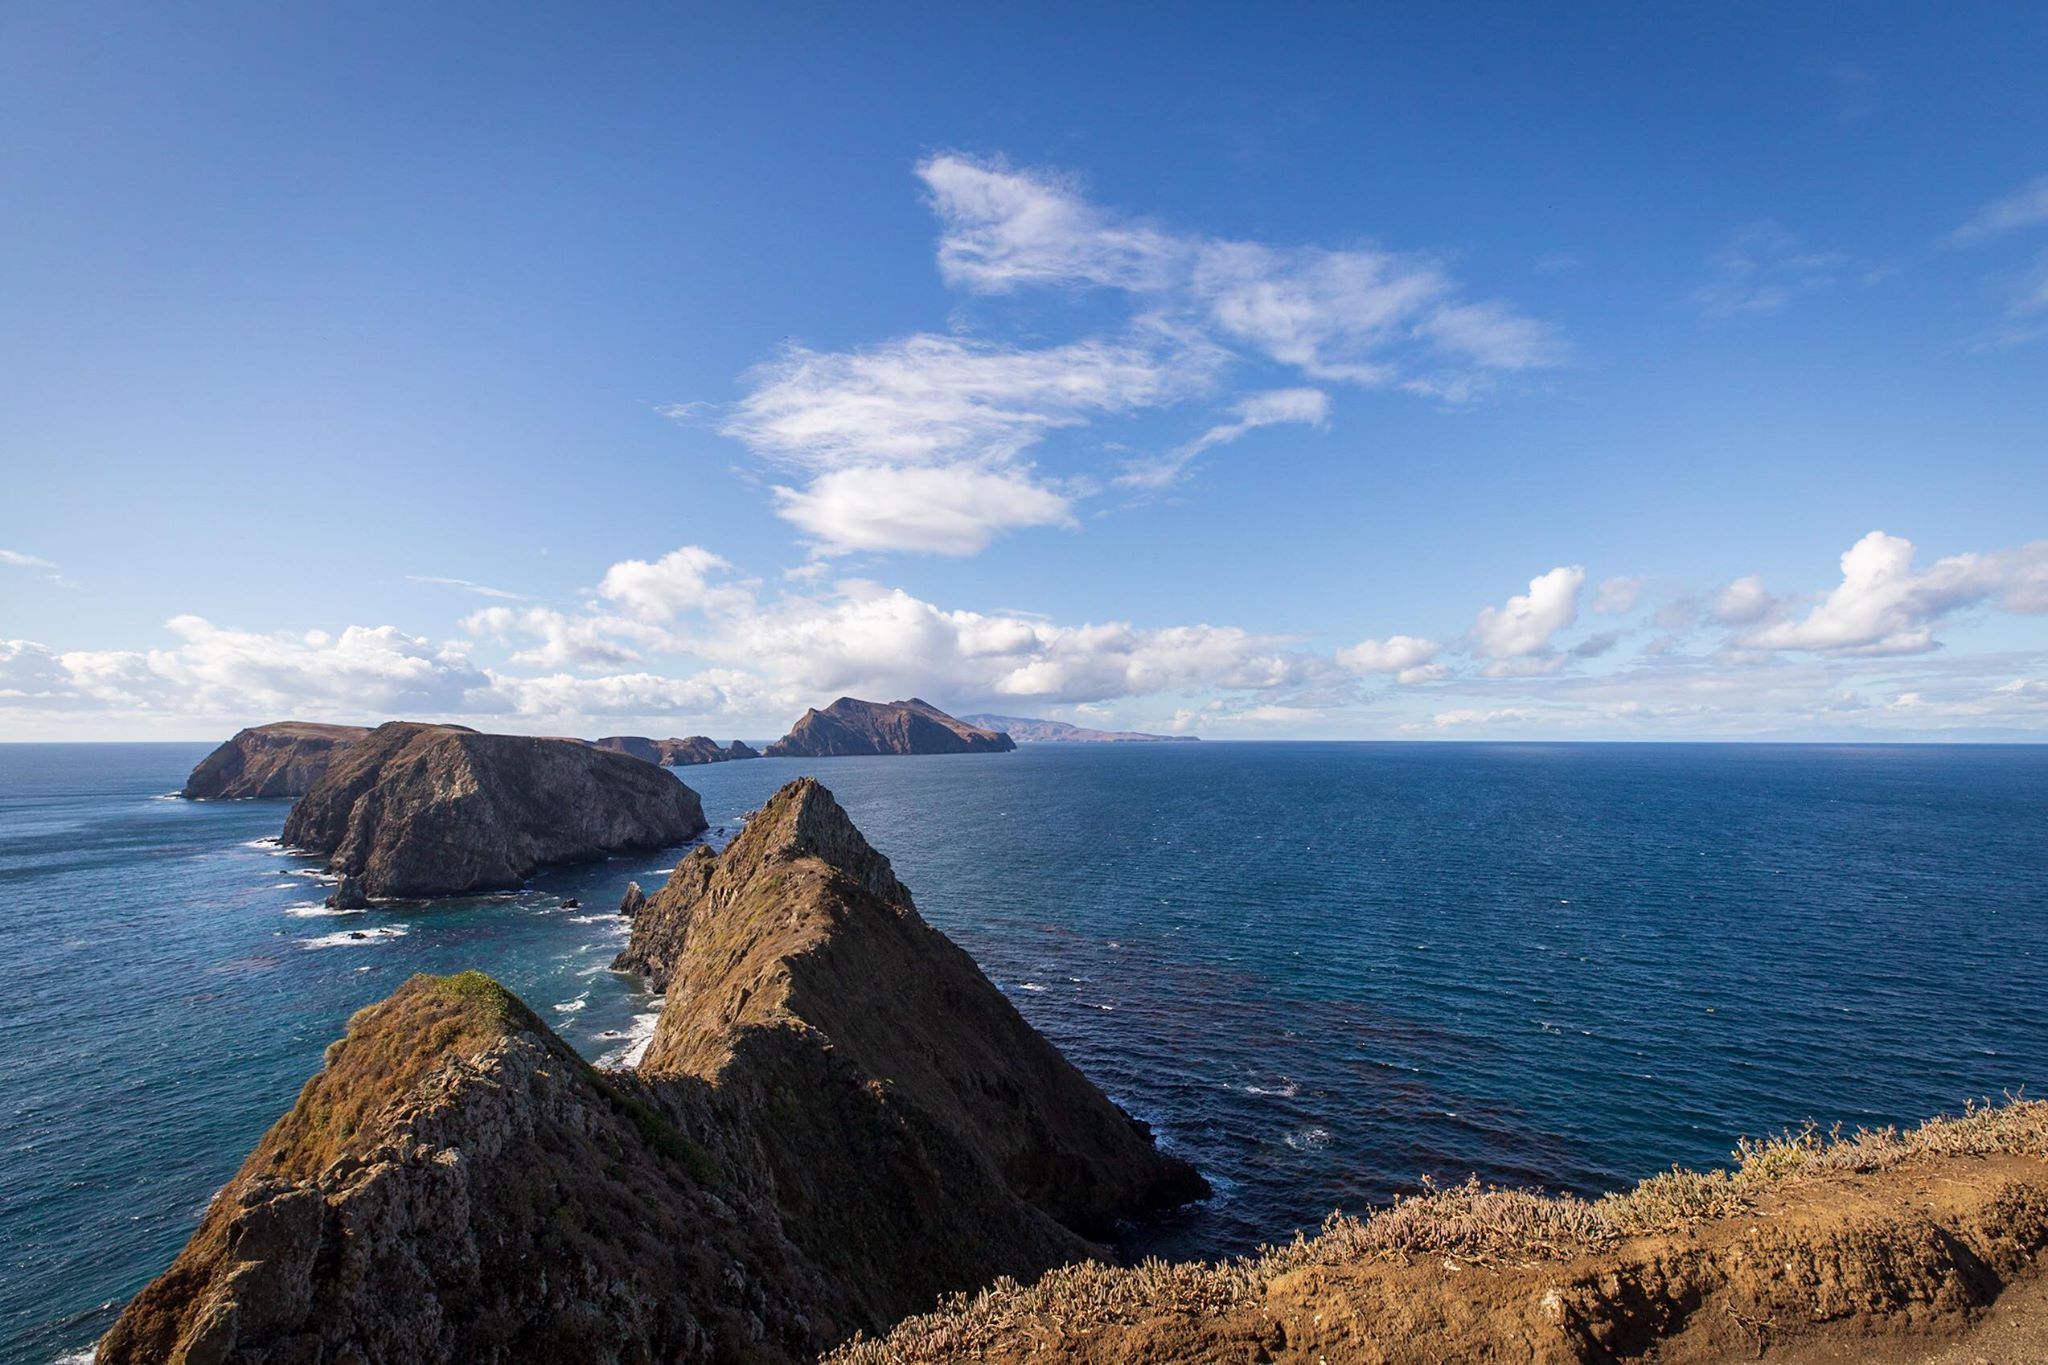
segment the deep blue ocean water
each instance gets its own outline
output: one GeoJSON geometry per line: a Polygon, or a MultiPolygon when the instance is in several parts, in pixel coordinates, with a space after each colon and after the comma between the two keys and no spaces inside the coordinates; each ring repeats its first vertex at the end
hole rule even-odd
{"type": "MultiPolygon", "coordinates": [[[[1802,1122],[1899,1123],[2048,1080],[2048,748],[1205,743],[1027,748],[1012,755],[908,759],[768,760],[679,770],[725,829],[799,772],[820,775],[911,887],[926,917],[966,947],[1036,1026],[1219,1186],[1209,1205],[1133,1236],[1131,1249],[1176,1255],[1233,1253],[1411,1188],[1424,1172],[1598,1192],[1670,1165],[1719,1162],[1737,1138],[1802,1122]]],[[[625,933],[613,910],[629,878],[654,886],[675,852],[547,872],[518,894],[335,917],[314,914],[326,888],[273,846],[287,803],[164,800],[209,745],[14,745],[0,758],[0,1361],[46,1362],[87,1345],[184,1242],[208,1198],[295,1094],[350,1014],[415,972],[480,968],[501,977],[592,1059],[618,1058],[651,1023],[647,994],[605,968],[625,933]]]]}

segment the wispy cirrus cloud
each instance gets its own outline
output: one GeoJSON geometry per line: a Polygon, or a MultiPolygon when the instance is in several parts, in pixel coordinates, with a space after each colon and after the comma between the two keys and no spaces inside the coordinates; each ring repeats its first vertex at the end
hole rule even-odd
{"type": "Polygon", "coordinates": [[[1778,312],[1799,296],[1832,287],[1850,260],[1840,252],[1813,249],[1778,224],[1768,220],[1742,227],[1713,257],[1710,277],[1692,294],[1692,302],[1707,316],[1722,318],[1778,312]]]}
{"type": "Polygon", "coordinates": [[[496,588],[463,578],[422,575],[407,575],[408,581],[427,585],[453,587],[481,597],[512,601],[524,601],[531,600],[529,595],[496,588]]]}
{"type": "Polygon", "coordinates": [[[1116,486],[1150,492],[1164,489],[1179,481],[1199,454],[1218,445],[1226,445],[1259,428],[1282,424],[1325,425],[1329,410],[1329,398],[1326,392],[1311,388],[1295,388],[1253,394],[1230,406],[1230,420],[1214,425],[1196,439],[1160,457],[1129,461],[1112,481],[1116,486]]]}
{"type": "MultiPolygon", "coordinates": [[[[1076,504],[1106,487],[1154,491],[1183,479],[1193,458],[1265,426],[1327,422],[1330,395],[1299,383],[1231,394],[1227,381],[1236,370],[1279,368],[1316,382],[1395,388],[1454,402],[1468,401],[1499,377],[1562,362],[1566,349],[1555,329],[1499,301],[1471,298],[1438,258],[1419,253],[1272,245],[1172,231],[1092,203],[1069,176],[949,153],[928,157],[916,168],[941,227],[936,257],[942,277],[954,287],[991,300],[1027,289],[1109,291],[1127,304],[1123,322],[1053,345],[927,331],[838,352],[793,345],[744,376],[745,394],[724,412],[719,428],[790,479],[772,486],[776,509],[823,557],[863,551],[972,555],[1000,535],[1031,527],[1076,525],[1076,504]],[[1215,404],[1201,433],[1160,455],[1059,475],[1039,467],[1047,441],[1107,421],[1192,403],[1215,404]]],[[[685,421],[704,414],[700,404],[663,409],[685,421]]]]}

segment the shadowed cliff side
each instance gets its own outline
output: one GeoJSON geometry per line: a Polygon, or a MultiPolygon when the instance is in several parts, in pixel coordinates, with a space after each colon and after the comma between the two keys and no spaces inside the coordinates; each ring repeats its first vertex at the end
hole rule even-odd
{"type": "Polygon", "coordinates": [[[596,859],[618,851],[676,845],[707,828],[697,794],[655,765],[578,741],[484,734],[461,727],[392,722],[354,743],[292,809],[282,830],[285,844],[327,856],[328,871],[354,876],[368,897],[426,896],[516,885],[538,865],[596,859]]]}
{"type": "Polygon", "coordinates": [[[191,799],[239,799],[297,797],[312,789],[334,760],[352,744],[371,733],[367,727],[288,721],[246,728],[214,750],[194,768],[180,794],[191,799]]]}
{"type": "Polygon", "coordinates": [[[298,1099],[209,1206],[197,1232],[169,1270],[134,1299],[98,1349],[105,1365],[181,1362],[378,1361],[795,1360],[813,1353],[832,1328],[808,1316],[828,1295],[813,1271],[779,1233],[773,1213],[753,1207],[706,1153],[659,1116],[631,1076],[595,1072],[495,981],[472,972],[450,978],[417,977],[357,1016],[298,1099]]]}
{"type": "Polygon", "coordinates": [[[878,1321],[891,1321],[949,1291],[1105,1252],[1088,1240],[1108,1236],[1117,1220],[1171,1207],[1207,1193],[1193,1168],[1156,1150],[1148,1130],[1115,1106],[1024,1021],[966,954],[922,920],[886,858],[870,847],[826,788],[806,777],[781,789],[722,855],[695,850],[635,916],[632,942],[615,966],[649,972],[668,1000],[640,1070],[658,1089],[670,1078],[700,1079],[751,1167],[768,1175],[789,1236],[878,1321]],[[850,1148],[860,1153],[860,1179],[849,1182],[841,1169],[850,1148]]]}

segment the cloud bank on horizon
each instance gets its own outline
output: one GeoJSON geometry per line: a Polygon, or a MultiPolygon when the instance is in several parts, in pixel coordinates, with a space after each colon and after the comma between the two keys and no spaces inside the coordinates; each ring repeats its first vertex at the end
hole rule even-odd
{"type": "MultiPolygon", "coordinates": [[[[765,735],[831,695],[928,696],[943,704],[1220,735],[1647,737],[2040,735],[2048,731],[2048,672],[2040,650],[1943,653],[1945,637],[1975,622],[2048,615],[2048,540],[1968,549],[1925,561],[1907,537],[1875,529],[1840,552],[1837,578],[1774,584],[1740,561],[1715,582],[1665,582],[1633,565],[1538,564],[1489,599],[1379,638],[1312,637],[1245,624],[1080,621],[926,600],[877,576],[893,556],[974,557],[1002,537],[1056,534],[1200,479],[1202,466],[1274,428],[1324,429],[1342,418],[1346,395],[1368,389],[1461,411],[1574,358],[1559,326],[1468,287],[1430,252],[1234,240],[1183,230],[1101,206],[1060,173],[945,152],[915,168],[939,227],[935,266],[948,287],[985,306],[1043,293],[1073,305],[1051,316],[1072,334],[1012,339],[971,330],[921,331],[834,351],[790,343],[746,373],[736,402],[671,406],[679,421],[710,421],[769,473],[772,510],[794,530],[796,562],[772,582],[739,571],[723,547],[686,543],[656,558],[593,564],[573,602],[450,576],[409,575],[489,602],[453,621],[262,632],[181,613],[141,648],[58,649],[27,639],[0,640],[0,732],[9,736],[201,733],[278,718],[446,718],[534,731],[643,729],[765,735]],[[1116,440],[1117,423],[1139,412],[1171,415],[1186,437],[1147,451],[1116,440]]],[[[1769,313],[1834,282],[1850,263],[1766,223],[1738,234],[1692,302],[1711,317],[1769,313]]],[[[1950,233],[1954,250],[2048,225],[2048,192],[2036,181],[1983,208],[1950,233]]],[[[0,573],[68,589],[58,564],[26,550],[0,549],[0,573]]],[[[2009,307],[2010,344],[2048,298],[2023,286],[2009,307]]]]}
{"type": "Polygon", "coordinates": [[[1729,737],[1768,735],[1810,723],[1815,713],[1874,735],[2048,726],[2048,683],[2024,661],[1996,655],[1937,660],[1942,630],[1972,612],[2048,615],[2048,541],[1944,557],[1921,568],[1911,541],[1874,530],[1840,555],[1840,581],[1826,590],[1774,593],[1752,574],[1703,591],[1649,592],[1632,579],[1608,578],[1592,592],[1594,612],[1624,619],[1615,629],[1578,630],[1589,577],[1581,565],[1554,566],[1499,602],[1479,604],[1464,631],[1367,639],[1325,651],[1282,635],[1208,624],[1144,628],[1125,622],[1063,624],[1030,614],[951,609],[865,579],[842,579],[820,590],[768,589],[702,546],[610,565],[576,607],[490,605],[462,618],[456,634],[438,640],[386,626],[276,634],[234,630],[188,614],[167,622],[167,648],[59,652],[30,641],[0,640],[0,715],[16,722],[188,726],[286,717],[357,720],[401,716],[492,722],[514,730],[617,729],[621,724],[765,734],[809,706],[844,692],[874,698],[934,694],[963,709],[984,703],[1097,720],[1138,716],[1180,731],[1248,735],[1335,729],[1364,716],[1389,735],[1492,733],[1729,737]],[[476,659],[490,643],[510,651],[503,669],[476,659]],[[1623,640],[1638,642],[1628,662],[1608,660],[1623,640]]]}

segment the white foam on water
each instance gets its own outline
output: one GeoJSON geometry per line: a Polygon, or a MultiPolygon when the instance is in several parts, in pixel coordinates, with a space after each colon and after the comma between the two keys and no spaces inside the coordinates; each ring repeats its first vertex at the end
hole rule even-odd
{"type": "Polygon", "coordinates": [[[585,1008],[587,1004],[588,990],[582,994],[570,1000],[556,1003],[551,1007],[559,1013],[568,1014],[579,1012],[585,1008]]]}
{"type": "Polygon", "coordinates": [[[580,924],[609,923],[623,926],[628,923],[624,917],[613,912],[571,916],[569,922],[580,924]]]}
{"type": "Polygon", "coordinates": [[[300,940],[302,947],[309,949],[368,946],[406,936],[410,929],[403,925],[393,925],[361,930],[349,930],[300,940]]]}
{"type": "Polygon", "coordinates": [[[1297,1150],[1319,1150],[1328,1146],[1331,1136],[1327,1129],[1319,1127],[1310,1127],[1299,1132],[1286,1134],[1283,1139],[1286,1145],[1297,1150]]]}
{"type": "Polygon", "coordinates": [[[1027,981],[1019,984],[1019,989],[1029,992],[1036,993],[1044,993],[1048,988],[1036,982],[1027,981]]]}
{"type": "Polygon", "coordinates": [[[639,1064],[652,1041],[660,1015],[658,1008],[650,1012],[636,1014],[631,1025],[624,1032],[622,1045],[599,1058],[599,1065],[606,1067],[633,1067],[639,1064]]]}
{"type": "Polygon", "coordinates": [[[330,907],[321,902],[303,902],[286,907],[284,912],[287,916],[295,918],[318,918],[352,916],[367,913],[364,909],[340,909],[330,907]]]}

